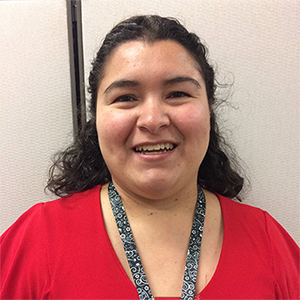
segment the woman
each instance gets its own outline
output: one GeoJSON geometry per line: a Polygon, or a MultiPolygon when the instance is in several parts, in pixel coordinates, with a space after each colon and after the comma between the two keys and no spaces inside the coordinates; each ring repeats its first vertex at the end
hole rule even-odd
{"type": "Polygon", "coordinates": [[[213,70],[207,61],[207,52],[197,36],[189,32],[175,20],[153,16],[136,16],[121,22],[107,35],[95,59],[90,76],[91,118],[72,146],[60,155],[52,168],[48,188],[58,195],[68,197],[35,206],[25,213],[2,237],[2,297],[24,299],[252,299],[299,299],[299,248],[282,227],[267,212],[227,199],[237,197],[243,186],[243,178],[232,168],[233,164],[222,150],[224,143],[218,132],[214,111],[216,87],[213,70]]]}

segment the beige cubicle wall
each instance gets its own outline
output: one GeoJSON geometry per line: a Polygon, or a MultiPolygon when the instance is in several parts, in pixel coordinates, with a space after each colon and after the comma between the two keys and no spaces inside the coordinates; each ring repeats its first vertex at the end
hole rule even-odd
{"type": "Polygon", "coordinates": [[[44,1],[0,1],[0,122],[0,199],[1,203],[0,218],[0,227],[1,233],[26,210],[36,203],[55,198],[44,193],[47,172],[51,155],[66,144],[72,137],[72,117],[67,22],[65,1],[42,0],[44,1]]]}

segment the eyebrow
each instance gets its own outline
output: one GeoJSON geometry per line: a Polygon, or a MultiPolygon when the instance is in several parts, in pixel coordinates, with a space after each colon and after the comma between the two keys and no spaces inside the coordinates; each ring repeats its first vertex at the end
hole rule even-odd
{"type": "Polygon", "coordinates": [[[137,81],[127,80],[118,80],[116,81],[115,81],[111,84],[105,89],[104,94],[108,92],[110,90],[116,88],[131,87],[135,87],[141,84],[137,81]]]}
{"type": "Polygon", "coordinates": [[[195,79],[191,77],[187,76],[178,76],[173,78],[165,80],[163,83],[163,85],[171,85],[184,82],[190,82],[194,84],[199,88],[201,88],[201,86],[199,82],[195,79]]]}
{"type": "MultiPolygon", "coordinates": [[[[132,80],[121,79],[113,82],[105,89],[104,94],[108,92],[112,89],[117,88],[131,87],[135,87],[140,85],[140,82],[132,80]]],[[[164,86],[168,85],[172,85],[185,82],[190,82],[194,84],[197,88],[201,88],[201,86],[199,82],[195,79],[191,77],[185,76],[178,76],[176,77],[164,80],[163,83],[164,86]]]]}

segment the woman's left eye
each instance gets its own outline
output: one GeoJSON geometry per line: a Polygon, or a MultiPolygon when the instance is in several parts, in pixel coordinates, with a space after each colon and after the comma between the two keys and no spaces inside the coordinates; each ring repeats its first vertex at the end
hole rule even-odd
{"type": "Polygon", "coordinates": [[[170,98],[179,98],[186,97],[190,97],[190,95],[184,92],[177,91],[172,93],[167,97],[170,98]]]}

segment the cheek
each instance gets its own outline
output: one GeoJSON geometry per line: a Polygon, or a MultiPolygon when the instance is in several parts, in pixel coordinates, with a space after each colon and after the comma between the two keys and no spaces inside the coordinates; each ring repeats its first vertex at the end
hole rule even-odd
{"type": "Polygon", "coordinates": [[[197,142],[197,140],[204,140],[209,138],[210,126],[210,115],[209,108],[205,106],[195,105],[185,108],[187,109],[182,109],[179,116],[182,127],[185,132],[187,137],[189,137],[197,142]]]}
{"type": "Polygon", "coordinates": [[[112,151],[116,149],[115,145],[124,144],[131,131],[132,127],[132,122],[130,117],[130,113],[122,112],[117,112],[113,110],[104,112],[97,114],[97,129],[99,144],[102,152],[107,150],[112,151]]]}

